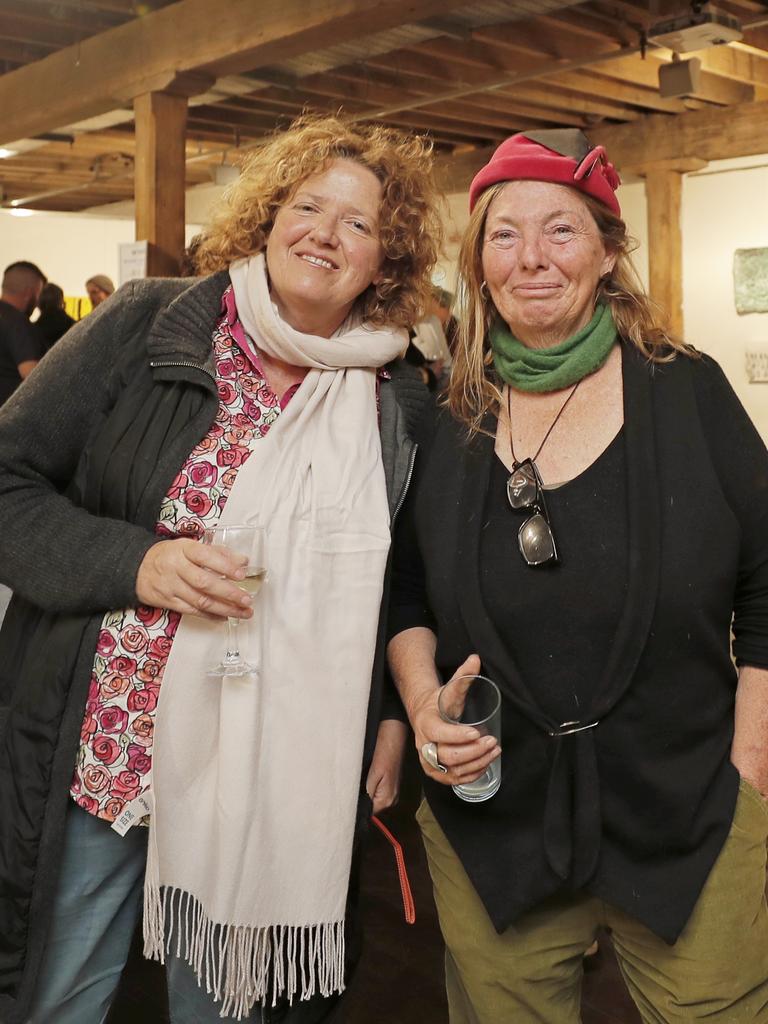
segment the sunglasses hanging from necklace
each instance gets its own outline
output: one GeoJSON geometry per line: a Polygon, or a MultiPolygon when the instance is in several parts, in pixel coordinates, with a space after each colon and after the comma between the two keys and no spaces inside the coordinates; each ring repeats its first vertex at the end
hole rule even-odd
{"type": "Polygon", "coordinates": [[[545,502],[543,485],[536,461],[555,427],[579,386],[581,379],[574,386],[561,406],[534,455],[521,461],[517,459],[514,449],[511,410],[511,390],[508,386],[508,415],[510,446],[513,463],[513,469],[507,481],[507,496],[511,508],[516,511],[530,511],[530,516],[523,522],[518,531],[518,543],[521,554],[527,565],[533,567],[541,565],[556,564],[559,560],[556,544],[545,502]]]}

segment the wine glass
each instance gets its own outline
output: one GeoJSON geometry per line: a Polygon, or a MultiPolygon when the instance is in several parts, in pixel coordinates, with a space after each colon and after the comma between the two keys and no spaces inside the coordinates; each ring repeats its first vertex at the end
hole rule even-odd
{"type": "MultiPolygon", "coordinates": [[[[263,527],[253,526],[234,525],[212,527],[205,530],[203,543],[221,545],[234,552],[246,556],[248,560],[245,569],[245,578],[235,581],[240,588],[254,597],[258,594],[266,578],[265,547],[265,531],[263,527]]],[[[207,675],[217,677],[234,678],[258,674],[258,666],[243,658],[239,649],[238,633],[240,620],[235,617],[228,617],[228,633],[226,653],[220,662],[208,669],[207,675]]]]}

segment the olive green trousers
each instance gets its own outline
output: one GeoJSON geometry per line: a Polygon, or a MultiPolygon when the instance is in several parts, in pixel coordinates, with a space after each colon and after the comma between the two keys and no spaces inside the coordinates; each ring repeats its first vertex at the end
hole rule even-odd
{"type": "Polygon", "coordinates": [[[554,897],[525,915],[501,935],[496,932],[469,879],[424,800],[417,814],[425,845],[446,952],[446,981],[450,1024],[579,1024],[584,951],[593,943],[598,927],[610,928],[622,975],[645,1023],[660,1024],[705,1021],[709,1024],[768,1024],[768,911],[765,898],[768,803],[747,783],[742,781],[731,831],[682,934],[671,947],[632,917],[589,895],[554,897]]]}

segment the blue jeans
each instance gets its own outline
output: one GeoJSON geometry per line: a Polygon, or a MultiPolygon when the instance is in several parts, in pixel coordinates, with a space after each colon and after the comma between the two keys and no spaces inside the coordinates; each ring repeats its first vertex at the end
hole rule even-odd
{"type": "MultiPolygon", "coordinates": [[[[105,823],[72,804],[68,812],[62,851],[61,872],[46,946],[39,972],[36,993],[27,1024],[102,1024],[107,1015],[125,965],[140,912],[147,846],[147,828],[134,827],[122,838],[105,823]]],[[[171,1021],[175,1024],[207,1024],[220,1021],[218,1006],[197,982],[194,973],[184,961],[168,955],[167,970],[171,1021]]],[[[247,1018],[249,1022],[262,1022],[262,1012],[257,1006],[247,1018]]]]}

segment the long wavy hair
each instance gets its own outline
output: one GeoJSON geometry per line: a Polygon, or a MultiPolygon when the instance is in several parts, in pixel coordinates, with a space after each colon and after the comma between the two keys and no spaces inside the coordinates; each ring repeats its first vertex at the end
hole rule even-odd
{"type": "Polygon", "coordinates": [[[431,142],[376,124],[352,124],[335,116],[303,115],[284,131],[275,134],[267,144],[250,153],[243,164],[240,179],[228,190],[197,250],[195,261],[198,272],[211,272],[226,268],[235,260],[264,250],[277,212],[307,178],[322,171],[335,159],[351,159],[372,171],[382,185],[382,199],[379,218],[379,238],[384,254],[380,281],[370,285],[355,303],[355,312],[375,326],[409,327],[420,319],[430,300],[430,274],[439,254],[442,231],[438,193],[433,178],[431,142]]]}
{"type": "MultiPolygon", "coordinates": [[[[486,219],[490,205],[507,183],[501,182],[490,187],[481,194],[471,214],[459,254],[458,334],[446,402],[453,415],[467,426],[471,434],[480,432],[483,419],[488,412],[498,414],[504,385],[494,370],[488,330],[498,313],[484,285],[482,258],[486,219]]],[[[619,336],[624,342],[635,346],[649,361],[661,363],[672,361],[678,353],[694,357],[698,355],[692,347],[671,335],[664,325],[662,311],[645,293],[631,259],[636,243],[629,235],[624,222],[591,196],[578,193],[594,220],[607,251],[617,254],[614,268],[598,284],[593,304],[606,303],[611,309],[619,336]]]]}

